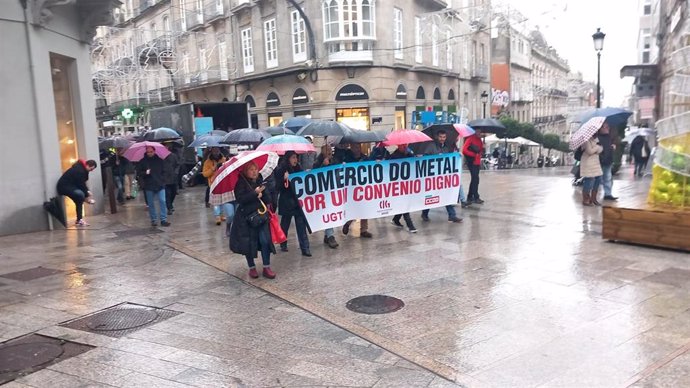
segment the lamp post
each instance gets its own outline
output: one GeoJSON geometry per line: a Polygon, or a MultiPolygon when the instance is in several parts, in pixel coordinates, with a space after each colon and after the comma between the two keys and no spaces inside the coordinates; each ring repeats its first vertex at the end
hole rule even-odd
{"type": "Polygon", "coordinates": [[[485,91],[483,91],[480,96],[481,101],[483,105],[483,118],[486,118],[486,105],[488,101],[488,93],[485,91]]]}
{"type": "Polygon", "coordinates": [[[600,65],[601,51],[603,50],[603,46],[605,35],[605,33],[601,32],[599,27],[597,30],[592,36],[595,50],[597,53],[597,91],[596,95],[597,97],[596,104],[596,108],[601,108],[601,98],[600,75],[600,65]]]}

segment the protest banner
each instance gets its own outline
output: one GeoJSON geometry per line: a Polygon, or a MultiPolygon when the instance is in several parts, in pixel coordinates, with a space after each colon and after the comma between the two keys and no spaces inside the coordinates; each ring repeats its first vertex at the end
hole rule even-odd
{"type": "Polygon", "coordinates": [[[353,219],[372,219],[458,203],[461,174],[461,156],[457,153],[444,154],[382,161],[370,161],[336,165],[293,174],[289,178],[312,231],[338,227],[353,219]]]}

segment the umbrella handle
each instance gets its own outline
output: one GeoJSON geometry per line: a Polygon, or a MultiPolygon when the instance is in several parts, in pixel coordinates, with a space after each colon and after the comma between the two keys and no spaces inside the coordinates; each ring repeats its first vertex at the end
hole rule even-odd
{"type": "Polygon", "coordinates": [[[257,213],[261,215],[265,214],[267,211],[268,210],[264,202],[260,199],[259,200],[259,201],[263,208],[263,210],[259,209],[257,209],[257,213]]]}

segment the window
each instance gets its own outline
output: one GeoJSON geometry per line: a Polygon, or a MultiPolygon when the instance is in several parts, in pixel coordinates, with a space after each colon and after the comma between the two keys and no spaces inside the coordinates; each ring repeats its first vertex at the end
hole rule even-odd
{"type": "Polygon", "coordinates": [[[187,12],[186,5],[186,1],[184,0],[179,0],[180,23],[181,30],[186,30],[186,10],[187,12]]]}
{"type": "Polygon", "coordinates": [[[469,41],[465,41],[463,47],[463,67],[465,70],[469,69],[469,41]]]}
{"type": "Polygon", "coordinates": [[[422,34],[421,36],[421,21],[420,17],[415,17],[415,61],[418,63],[422,63],[423,59],[422,34]]]}
{"type": "Polygon", "coordinates": [[[395,51],[393,56],[397,59],[403,59],[403,29],[402,10],[398,8],[394,8],[394,24],[393,28],[394,44],[395,51]]]}
{"type": "Polygon", "coordinates": [[[643,14],[646,15],[650,15],[651,13],[651,4],[647,3],[648,4],[644,4],[643,9],[643,14]]]}
{"type": "Polygon", "coordinates": [[[254,71],[253,47],[252,42],[252,35],[251,28],[247,28],[242,30],[241,31],[241,42],[243,62],[244,72],[249,73],[254,71]]]}
{"type": "Polygon", "coordinates": [[[322,10],[324,22],[324,35],[328,48],[328,52],[372,50],[372,42],[375,38],[374,0],[323,0],[322,6],[322,10]],[[332,42],[336,40],[342,40],[345,42],[332,42]]]}
{"type": "Polygon", "coordinates": [[[266,63],[266,67],[269,68],[278,67],[277,47],[276,26],[276,19],[271,19],[264,22],[264,39],[265,43],[266,63]]]}
{"type": "Polygon", "coordinates": [[[163,27],[164,31],[169,32],[170,30],[170,25],[169,18],[168,16],[164,16],[163,19],[163,27]]]}
{"type": "Polygon", "coordinates": [[[190,82],[190,78],[189,73],[190,73],[189,64],[189,55],[188,53],[185,49],[182,53],[182,68],[184,79],[184,83],[188,83],[190,82]]]}
{"type": "Polygon", "coordinates": [[[451,33],[450,31],[446,31],[446,66],[448,70],[452,70],[453,68],[453,53],[452,46],[451,33]]]}
{"type": "Polygon", "coordinates": [[[373,1],[363,0],[361,4],[362,12],[363,35],[370,37],[375,37],[374,18],[373,19],[374,11],[374,5],[373,1]]]}
{"type": "Polygon", "coordinates": [[[158,37],[158,33],[156,29],[156,27],[157,27],[155,23],[151,23],[150,27],[151,33],[151,38],[156,38],[158,37]]]}
{"type": "Polygon", "coordinates": [[[219,65],[219,75],[221,80],[228,80],[229,78],[228,64],[227,49],[227,45],[222,34],[219,34],[218,41],[219,41],[218,45],[219,65]]]}
{"type": "Polygon", "coordinates": [[[439,60],[438,39],[438,27],[434,24],[432,27],[432,65],[434,66],[438,66],[439,64],[439,60]]]}
{"type": "Polygon", "coordinates": [[[291,16],[292,35],[293,57],[293,61],[294,63],[306,61],[307,56],[306,53],[306,44],[305,23],[298,11],[292,11],[291,16]]]}
{"type": "Polygon", "coordinates": [[[207,51],[205,46],[206,46],[204,41],[199,41],[197,45],[198,49],[198,70],[200,71],[200,75],[201,81],[206,81],[208,78],[207,70],[208,66],[207,55],[206,56],[207,51]]]}
{"type": "Polygon", "coordinates": [[[337,0],[332,0],[328,3],[324,3],[323,9],[324,23],[325,39],[328,40],[332,39],[339,38],[339,8],[337,0]]]}
{"type": "Polygon", "coordinates": [[[480,46],[480,65],[484,65],[486,63],[485,56],[485,47],[484,43],[481,43],[480,46]]]}

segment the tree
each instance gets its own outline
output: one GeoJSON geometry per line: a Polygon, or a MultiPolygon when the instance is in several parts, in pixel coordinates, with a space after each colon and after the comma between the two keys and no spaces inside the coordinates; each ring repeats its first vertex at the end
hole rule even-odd
{"type": "Polygon", "coordinates": [[[561,142],[559,136],[555,134],[545,134],[543,137],[543,143],[544,147],[548,149],[547,157],[550,156],[550,153],[552,149],[558,149],[559,146],[561,142]]]}
{"type": "Polygon", "coordinates": [[[508,138],[512,139],[517,137],[522,136],[522,124],[518,121],[508,116],[504,116],[500,118],[501,123],[506,127],[506,131],[502,134],[497,136],[497,138],[508,138]]]}

